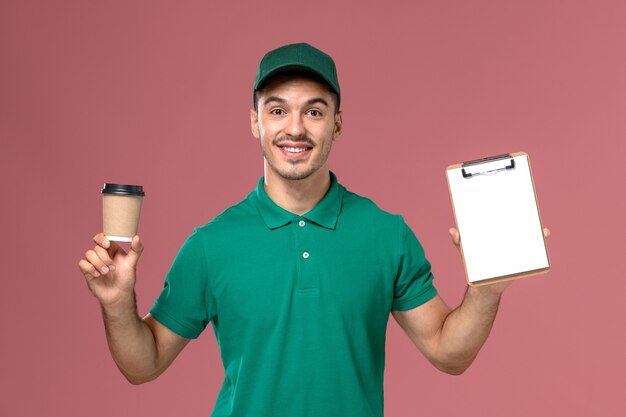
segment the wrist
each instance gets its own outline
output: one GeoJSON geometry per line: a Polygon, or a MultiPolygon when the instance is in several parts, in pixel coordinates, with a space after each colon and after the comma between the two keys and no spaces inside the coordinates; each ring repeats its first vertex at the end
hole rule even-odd
{"type": "Polygon", "coordinates": [[[488,296],[494,296],[501,297],[505,289],[509,287],[513,283],[512,279],[511,280],[498,282],[477,286],[470,286],[476,293],[488,296]]]}
{"type": "Polygon", "coordinates": [[[102,301],[100,302],[102,311],[104,316],[111,319],[122,318],[128,317],[129,314],[137,315],[136,299],[134,291],[119,297],[114,300],[102,301]]]}
{"type": "Polygon", "coordinates": [[[482,286],[468,286],[467,291],[467,295],[483,304],[489,304],[498,305],[503,294],[504,288],[494,288],[490,285],[484,285],[482,286]]]}

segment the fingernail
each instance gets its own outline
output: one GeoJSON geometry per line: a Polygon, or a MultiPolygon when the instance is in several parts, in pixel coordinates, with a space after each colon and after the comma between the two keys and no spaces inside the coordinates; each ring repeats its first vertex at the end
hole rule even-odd
{"type": "Polygon", "coordinates": [[[108,267],[110,271],[115,271],[115,265],[111,264],[112,265],[108,265],[110,266],[108,267]]]}
{"type": "Polygon", "coordinates": [[[108,240],[104,240],[103,242],[103,246],[104,245],[108,246],[110,242],[108,240]]]}
{"type": "Polygon", "coordinates": [[[105,274],[109,272],[109,269],[105,266],[104,265],[101,269],[101,271],[104,275],[105,274]]]}

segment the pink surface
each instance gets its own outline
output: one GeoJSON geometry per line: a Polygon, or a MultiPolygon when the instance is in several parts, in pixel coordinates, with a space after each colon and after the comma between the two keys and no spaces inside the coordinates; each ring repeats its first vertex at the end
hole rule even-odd
{"type": "Polygon", "coordinates": [[[214,334],[209,330],[187,348],[160,380],[138,387],[127,384],[109,357],[97,303],[87,290],[76,264],[101,226],[99,189],[105,181],[143,184],[147,193],[139,231],[147,248],[139,264],[138,300],[140,312],[145,313],[161,288],[164,275],[187,234],[251,191],[262,171],[261,153],[249,130],[248,114],[256,65],[264,52],[283,43],[307,41],[329,52],[337,61],[343,94],[344,134],[333,150],[331,165],[343,184],[390,211],[402,213],[426,247],[441,295],[453,306],[459,303],[465,286],[462,263],[446,233],[453,220],[444,171],[448,164],[505,152],[522,151],[530,153],[543,220],[554,232],[548,243],[553,269],[549,274],[516,282],[506,293],[492,335],[474,365],[460,378],[441,374],[426,363],[392,319],[389,326],[385,391],[386,416],[440,415],[489,416],[616,416],[626,411],[624,375],[626,361],[624,253],[626,145],[626,7],[622,1],[540,1],[322,2],[147,2],[21,1],[0,3],[0,153],[2,290],[0,294],[0,416],[209,416],[223,376],[214,334]]]}

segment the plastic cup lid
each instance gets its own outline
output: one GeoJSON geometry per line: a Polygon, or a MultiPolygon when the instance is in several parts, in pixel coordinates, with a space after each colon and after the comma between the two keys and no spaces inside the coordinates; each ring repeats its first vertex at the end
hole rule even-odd
{"type": "Polygon", "coordinates": [[[101,191],[103,195],[104,194],[126,195],[137,196],[144,196],[145,194],[141,185],[135,185],[117,184],[105,183],[101,191]]]}

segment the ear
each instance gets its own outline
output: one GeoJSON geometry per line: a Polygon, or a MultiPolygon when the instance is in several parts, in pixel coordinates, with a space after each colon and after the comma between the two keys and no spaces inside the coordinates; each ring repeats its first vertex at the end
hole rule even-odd
{"type": "Polygon", "coordinates": [[[260,137],[259,133],[258,120],[258,113],[256,110],[252,109],[250,111],[250,117],[251,129],[253,136],[257,139],[261,138],[260,137]]]}
{"type": "Polygon", "coordinates": [[[333,137],[333,141],[334,141],[338,140],[341,135],[342,131],[342,112],[340,109],[335,115],[335,119],[333,137]]]}

